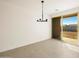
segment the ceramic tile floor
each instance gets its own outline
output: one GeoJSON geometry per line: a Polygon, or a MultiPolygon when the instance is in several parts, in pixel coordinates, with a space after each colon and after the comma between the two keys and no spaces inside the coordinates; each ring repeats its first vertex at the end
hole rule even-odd
{"type": "Polygon", "coordinates": [[[79,52],[77,52],[68,48],[67,49],[67,45],[65,48],[65,44],[62,42],[58,40],[54,39],[49,39],[44,41],[43,41],[33,44],[25,46],[11,50],[4,52],[0,53],[0,57],[7,58],[5,57],[10,58],[78,58],[79,56],[79,52]]]}

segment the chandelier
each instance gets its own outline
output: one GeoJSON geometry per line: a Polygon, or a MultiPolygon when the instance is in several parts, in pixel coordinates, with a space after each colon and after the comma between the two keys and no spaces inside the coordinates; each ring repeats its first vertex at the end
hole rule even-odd
{"type": "Polygon", "coordinates": [[[41,1],[42,5],[42,18],[38,19],[37,22],[47,22],[48,20],[49,19],[44,19],[44,14],[43,10],[44,12],[43,6],[44,8],[43,4],[44,6],[44,1],[43,0],[41,1]]]}

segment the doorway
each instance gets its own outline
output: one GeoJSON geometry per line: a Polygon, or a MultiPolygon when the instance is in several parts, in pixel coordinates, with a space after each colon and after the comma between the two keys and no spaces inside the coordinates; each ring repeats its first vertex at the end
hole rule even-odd
{"type": "Polygon", "coordinates": [[[62,40],[64,42],[75,45],[78,45],[78,14],[76,13],[72,14],[56,17],[53,17],[52,20],[52,38],[59,39],[57,40],[62,40]]]}
{"type": "Polygon", "coordinates": [[[65,42],[72,44],[77,45],[78,39],[78,29],[77,31],[78,27],[78,22],[77,24],[78,20],[77,14],[73,14],[69,15],[63,16],[62,21],[62,29],[63,27],[62,32],[62,40],[65,42]]]}

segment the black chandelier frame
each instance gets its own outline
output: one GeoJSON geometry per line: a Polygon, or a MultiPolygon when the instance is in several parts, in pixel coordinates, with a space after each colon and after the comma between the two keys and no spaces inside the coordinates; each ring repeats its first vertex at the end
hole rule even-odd
{"type": "Polygon", "coordinates": [[[44,1],[43,0],[41,1],[42,5],[42,18],[38,19],[37,22],[47,22],[49,20],[47,19],[44,20],[44,8],[43,10],[44,6],[44,1]]]}

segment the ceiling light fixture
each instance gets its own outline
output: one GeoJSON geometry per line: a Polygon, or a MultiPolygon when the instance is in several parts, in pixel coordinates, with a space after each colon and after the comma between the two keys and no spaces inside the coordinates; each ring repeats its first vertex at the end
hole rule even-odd
{"type": "Polygon", "coordinates": [[[44,8],[43,10],[44,5],[43,7],[44,1],[43,0],[41,1],[42,5],[42,18],[38,19],[37,22],[47,22],[49,20],[47,19],[44,20],[44,16],[43,12],[44,8]]]}

